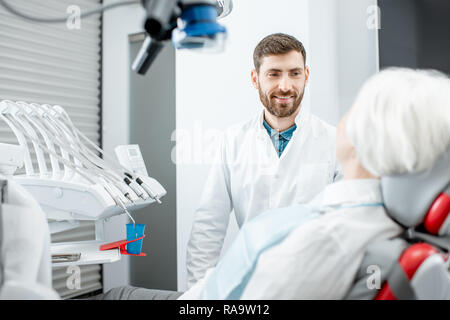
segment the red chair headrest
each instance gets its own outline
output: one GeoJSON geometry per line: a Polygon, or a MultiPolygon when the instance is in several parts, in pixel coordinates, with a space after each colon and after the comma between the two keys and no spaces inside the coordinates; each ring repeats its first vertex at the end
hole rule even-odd
{"type": "Polygon", "coordinates": [[[450,232],[450,195],[444,192],[439,195],[432,204],[429,209],[425,217],[424,224],[425,227],[428,232],[435,235],[442,235],[446,234],[450,232]]]}

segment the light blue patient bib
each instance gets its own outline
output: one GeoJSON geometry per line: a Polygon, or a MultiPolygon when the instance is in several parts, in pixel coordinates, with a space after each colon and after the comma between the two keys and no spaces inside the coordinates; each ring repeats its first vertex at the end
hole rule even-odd
{"type": "Polygon", "coordinates": [[[266,250],[282,241],[293,229],[306,222],[319,217],[323,214],[317,207],[310,204],[300,205],[285,208],[273,209],[261,214],[244,224],[233,243],[225,255],[219,262],[206,282],[202,292],[202,299],[215,300],[236,299],[240,298],[253,272],[260,254],[266,250]]]}

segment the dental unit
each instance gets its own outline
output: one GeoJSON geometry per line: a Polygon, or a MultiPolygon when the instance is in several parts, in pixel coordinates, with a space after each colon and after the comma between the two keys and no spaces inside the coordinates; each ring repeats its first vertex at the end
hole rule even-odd
{"type": "MultiPolygon", "coordinates": [[[[124,158],[123,150],[133,149],[133,154],[139,154],[141,167],[145,165],[137,145],[117,147],[118,160],[108,155],[85,135],[75,127],[66,111],[60,106],[4,100],[0,102],[0,117],[10,128],[16,137],[23,153],[24,173],[10,177],[24,187],[39,203],[47,217],[51,234],[78,227],[81,220],[95,221],[96,241],[86,241],[65,245],[70,252],[79,252],[88,244],[89,250],[96,252],[104,240],[103,224],[108,218],[125,213],[135,223],[129,212],[145,207],[154,202],[162,203],[160,199],[167,193],[158,181],[148,176],[146,170],[134,170],[131,163],[124,158]],[[37,168],[33,163],[33,159],[37,164],[37,168]]],[[[10,168],[2,173],[12,176],[16,168],[10,168]]],[[[86,260],[80,263],[99,263],[98,257],[90,261],[86,260]]],[[[2,144],[0,150],[9,150],[12,145],[2,144]]],[[[120,259],[120,255],[105,262],[112,262],[120,259]]]]}

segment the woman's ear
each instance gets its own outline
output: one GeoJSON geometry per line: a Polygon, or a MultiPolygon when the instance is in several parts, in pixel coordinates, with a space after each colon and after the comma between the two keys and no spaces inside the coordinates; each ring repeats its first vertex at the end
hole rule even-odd
{"type": "Polygon", "coordinates": [[[359,161],[357,157],[357,155],[355,149],[353,145],[350,145],[350,154],[352,159],[355,159],[358,160],[358,163],[359,161]]]}
{"type": "Polygon", "coordinates": [[[251,77],[252,85],[253,85],[255,89],[259,89],[258,80],[258,73],[255,68],[251,72],[251,77]]]}

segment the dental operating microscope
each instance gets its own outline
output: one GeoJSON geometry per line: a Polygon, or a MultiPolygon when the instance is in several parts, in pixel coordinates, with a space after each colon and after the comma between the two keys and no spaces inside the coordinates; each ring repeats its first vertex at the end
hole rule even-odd
{"type": "Polygon", "coordinates": [[[217,20],[229,15],[233,7],[231,0],[185,0],[181,1],[173,0],[143,0],[142,3],[147,12],[147,16],[144,25],[147,36],[132,66],[133,70],[140,74],[145,74],[163,47],[165,42],[171,39],[173,44],[176,49],[181,49],[219,51],[223,49],[226,37],[226,28],[217,23],[217,20]]]}

